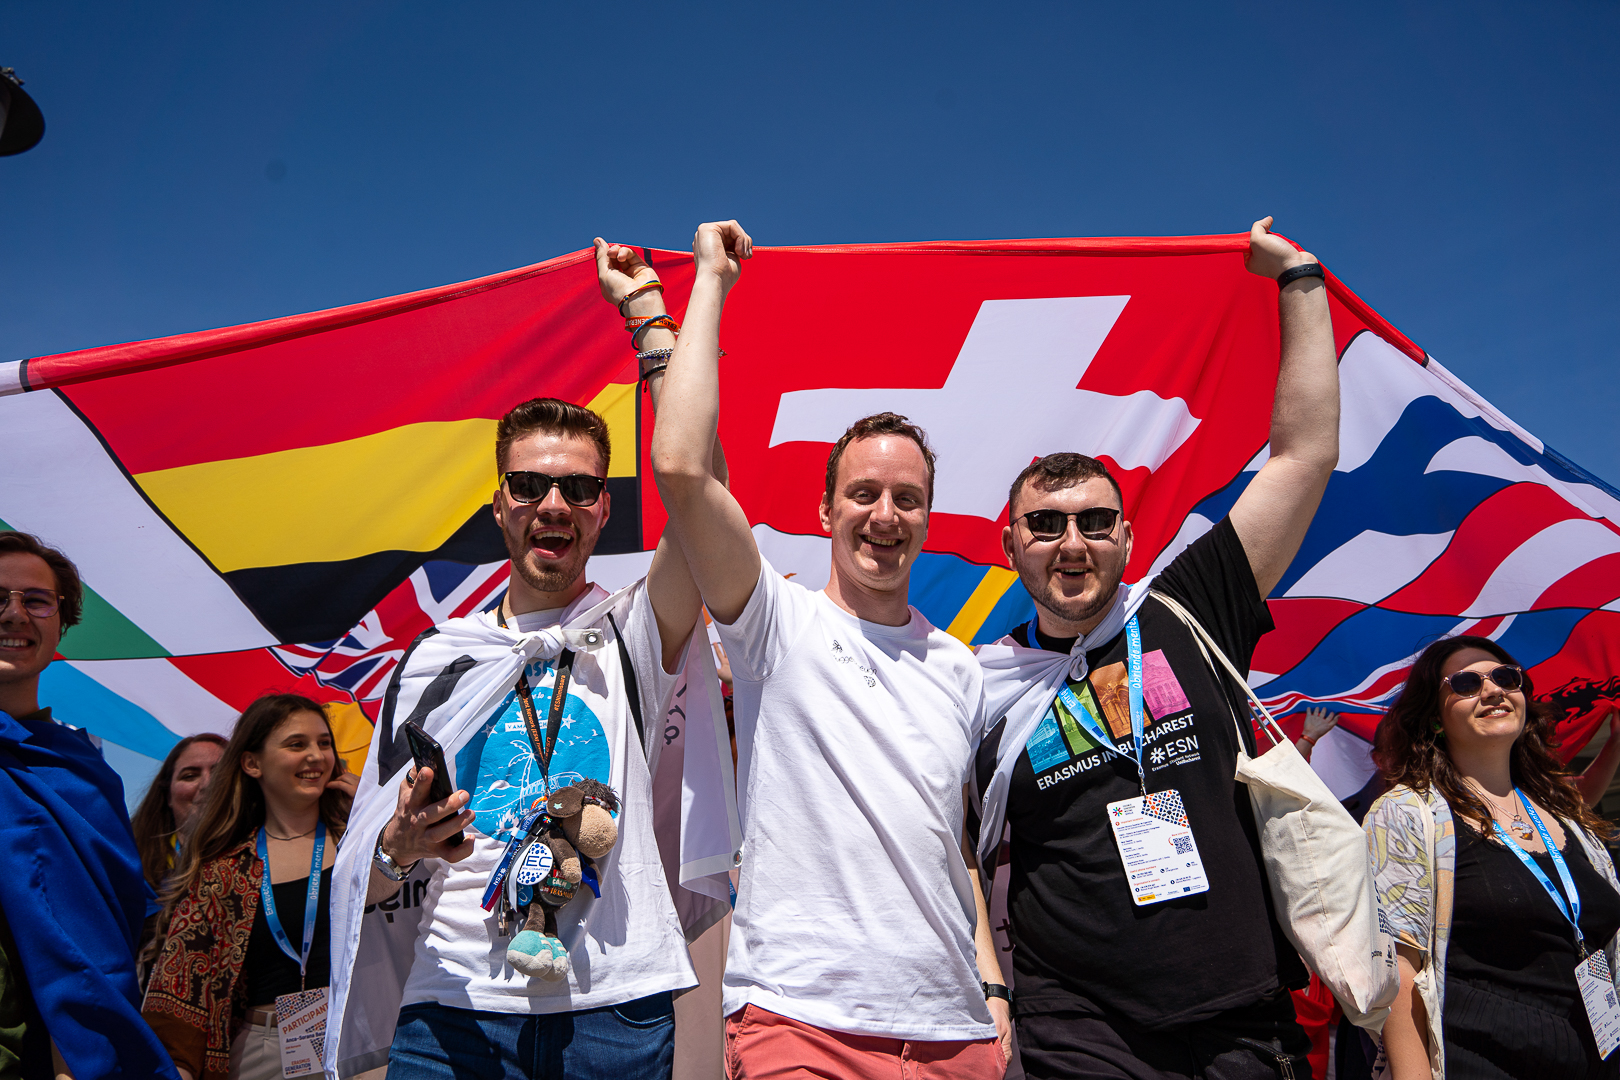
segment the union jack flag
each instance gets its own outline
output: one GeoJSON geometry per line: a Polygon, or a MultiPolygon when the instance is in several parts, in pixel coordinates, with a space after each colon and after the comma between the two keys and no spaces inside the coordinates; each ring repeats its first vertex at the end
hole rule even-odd
{"type": "Polygon", "coordinates": [[[382,698],[392,672],[414,639],[426,629],[446,620],[493,608],[504,597],[510,566],[504,561],[473,566],[447,561],[426,561],[342,638],[324,642],[278,646],[269,651],[295,675],[312,675],[321,686],[343,690],[364,706],[382,698]]]}

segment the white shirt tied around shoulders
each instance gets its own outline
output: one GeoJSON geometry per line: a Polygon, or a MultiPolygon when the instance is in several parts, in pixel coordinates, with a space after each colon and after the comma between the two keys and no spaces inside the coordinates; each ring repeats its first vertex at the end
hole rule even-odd
{"type": "MultiPolygon", "coordinates": [[[[506,700],[530,656],[544,658],[556,645],[579,646],[570,695],[580,694],[601,721],[612,748],[612,785],[621,797],[620,842],[599,865],[604,897],[597,899],[586,889],[559,913],[559,930],[575,964],[568,981],[549,983],[516,974],[503,963],[506,944],[491,927],[495,918],[478,904],[501,843],[474,834],[474,853],[459,864],[427,859],[406,879],[406,889],[426,878],[425,887],[391,911],[365,909],[372,844],[344,845],[334,874],[332,1001],[325,1056],[329,1071],[349,1073],[385,1063],[400,1007],[416,1000],[489,1011],[540,1014],[599,1007],[696,984],[653,835],[650,773],[657,765],[659,723],[680,675],[663,671],[660,636],[643,581],[610,596],[593,586],[565,609],[518,615],[514,627],[501,627],[492,612],[442,623],[402,660],[397,697],[387,718],[395,734],[448,664],[471,659],[445,700],[419,720],[440,743],[453,770],[457,753],[506,700]],[[645,748],[637,743],[608,612],[623,634],[652,733],[645,748]],[[595,629],[598,642],[588,645],[583,632],[595,629]]],[[[367,756],[350,819],[350,834],[373,839],[394,812],[398,783],[410,764],[409,756],[379,777],[379,755],[389,752],[381,729],[367,756]]],[[[723,789],[693,792],[691,801],[726,800],[723,789]]],[[[712,735],[687,730],[695,745],[712,735]]],[[[697,668],[703,679],[713,680],[713,670],[697,668]]],[[[692,638],[706,652],[702,634],[692,638]]]]}

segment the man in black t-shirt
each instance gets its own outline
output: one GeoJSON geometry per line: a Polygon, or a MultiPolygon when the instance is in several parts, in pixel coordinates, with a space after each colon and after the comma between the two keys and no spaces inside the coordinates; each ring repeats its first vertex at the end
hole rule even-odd
{"type": "MultiPolygon", "coordinates": [[[[1307,971],[1277,926],[1246,789],[1234,779],[1238,747],[1256,753],[1243,692],[1204,658],[1191,631],[1141,585],[1120,587],[1132,544],[1118,485],[1098,461],[1076,454],[1053,454],[1026,468],[1012,486],[1003,548],[1037,606],[1037,619],[981,653],[988,692],[997,677],[1023,694],[986,736],[977,755],[975,778],[986,828],[999,836],[1003,819],[1011,827],[1009,910],[1015,974],[1014,1013],[1025,1074],[1033,1078],[1306,1077],[1308,1044],[1285,989],[1306,984],[1307,971]],[[1159,832],[1152,851],[1117,844],[1110,817],[1159,832]],[[1141,745],[1133,735],[1130,671],[1140,670],[1141,745]],[[1141,634],[1133,651],[1128,624],[1141,634]]],[[[1313,258],[1267,232],[1269,217],[1253,226],[1246,264],[1253,273],[1280,280],[1281,353],[1269,457],[1227,516],[1180,553],[1151,585],[1189,610],[1240,670],[1247,670],[1258,639],[1273,627],[1264,599],[1297,552],[1336,462],[1339,398],[1336,358],[1324,282],[1313,258]]],[[[994,850],[994,836],[986,834],[979,851],[994,850]]]]}

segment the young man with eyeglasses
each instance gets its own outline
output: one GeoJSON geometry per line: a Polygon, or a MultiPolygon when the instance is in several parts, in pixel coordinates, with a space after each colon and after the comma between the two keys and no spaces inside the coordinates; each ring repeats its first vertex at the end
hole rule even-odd
{"type": "MultiPolygon", "coordinates": [[[[674,1054],[672,993],[697,984],[652,831],[651,765],[662,743],[662,719],[702,606],[684,561],[669,540],[659,542],[646,577],[613,597],[590,580],[587,565],[613,507],[606,487],[611,449],[607,423],[587,408],[556,399],[534,399],[511,409],[496,426],[495,454],[499,483],[491,507],[512,561],[508,590],[497,610],[443,623],[415,642],[394,674],[350,825],[376,841],[366,899],[372,905],[404,886],[406,897],[389,921],[419,907],[414,953],[394,977],[398,1020],[385,1056],[367,1048],[380,1040],[363,1019],[384,1009],[369,993],[365,941],[353,945],[353,985],[344,989],[345,1023],[362,1027],[336,1054],[346,1069],[386,1064],[393,1080],[466,1076],[621,1080],[669,1076],[674,1054]],[[524,843],[526,835],[564,836],[573,807],[549,825],[535,813],[551,810],[563,788],[588,801],[604,798],[595,783],[617,796],[597,803],[616,819],[617,840],[605,854],[578,838],[567,849],[524,843]],[[405,776],[379,833],[373,804],[410,759],[400,727],[414,719],[439,741],[461,791],[433,802],[431,767],[405,776]],[[525,915],[540,909],[542,893],[555,915],[554,936],[525,915]]],[[[627,313],[662,314],[662,298],[645,286],[652,272],[629,251],[596,241],[603,297],[627,313]]],[[[353,923],[355,940],[379,914],[360,917],[352,897],[334,917],[334,942],[353,923]]],[[[641,345],[673,344],[673,335],[661,325],[641,345]]],[[[359,883],[361,868],[339,862],[340,881],[359,883]]]]}
{"type": "Polygon", "coordinates": [[[0,867],[0,1035],[0,1077],[178,1076],[168,1055],[141,1017],[135,953],[152,894],[146,884],[126,812],[122,782],[82,730],[57,722],[39,700],[40,677],[54,658],[64,633],[82,617],[84,592],[77,569],[64,554],[26,533],[0,530],[0,867]]]}
{"type": "Polygon", "coordinates": [[[668,367],[665,404],[653,439],[653,465],[664,504],[727,651],[733,678],[745,843],[724,985],[728,1074],[732,1079],[812,1076],[998,1080],[1006,1066],[997,1030],[1008,1026],[1005,999],[987,1000],[986,983],[1004,993],[982,896],[963,850],[963,785],[982,718],[980,677],[969,650],[908,605],[909,574],[926,538],[933,487],[933,455],[921,430],[891,412],[857,420],[829,454],[819,516],[830,537],[830,578],[821,592],[785,579],[762,557],[740,505],[706,467],[719,419],[718,334],[724,300],[752,243],[736,222],[701,225],[693,242],[697,266],[683,334],[668,367]]]}
{"type": "MultiPolygon", "coordinates": [[[[1239,1078],[1307,1075],[1309,1042],[1296,1021],[1287,989],[1305,984],[1308,973],[1276,924],[1247,791],[1234,777],[1240,727],[1246,752],[1256,753],[1245,697],[1201,651],[1194,634],[1140,584],[1121,587],[1133,542],[1119,487],[1100,461],[1063,452],[1032,463],[1012,482],[1003,550],[1036,604],[1036,619],[980,651],[992,724],[977,753],[974,784],[981,800],[980,858],[991,867],[1007,823],[1012,841],[1008,899],[1015,974],[1014,1012],[1023,1068],[1029,1078],[1239,1078]]],[[[1225,518],[1174,558],[1151,584],[1195,616],[1240,670],[1247,670],[1258,639],[1273,627],[1264,600],[1296,555],[1337,460],[1339,393],[1334,344],[1324,280],[1312,257],[1269,233],[1270,218],[1253,225],[1246,265],[1251,272],[1280,281],[1281,352],[1268,458],[1225,518]]]]}

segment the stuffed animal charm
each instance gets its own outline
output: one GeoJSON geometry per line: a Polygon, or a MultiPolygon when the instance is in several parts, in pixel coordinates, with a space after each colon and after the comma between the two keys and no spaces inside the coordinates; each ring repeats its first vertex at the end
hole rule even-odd
{"type": "Polygon", "coordinates": [[[552,792],[547,798],[543,823],[519,858],[517,868],[509,880],[515,895],[512,906],[525,913],[523,928],[511,941],[505,958],[518,972],[547,981],[566,979],[569,969],[568,953],[557,936],[557,911],[572,899],[592,862],[605,856],[617,842],[617,829],[614,817],[620,802],[610,786],[588,779],[552,792]]]}

